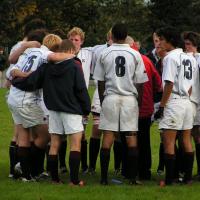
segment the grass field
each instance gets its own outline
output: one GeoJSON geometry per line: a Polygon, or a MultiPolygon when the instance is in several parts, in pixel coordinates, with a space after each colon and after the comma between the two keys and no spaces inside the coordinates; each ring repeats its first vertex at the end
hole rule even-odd
{"type": "MultiPolygon", "coordinates": [[[[47,181],[36,183],[23,183],[19,181],[14,181],[7,178],[9,173],[9,167],[8,148],[10,140],[12,136],[12,120],[5,101],[6,89],[0,89],[0,199],[3,200],[66,200],[73,199],[75,200],[80,199],[82,200],[89,199],[93,200],[100,199],[118,200],[133,199],[137,200],[144,199],[148,200],[153,199],[158,200],[182,199],[180,200],[189,199],[200,199],[200,183],[196,182],[191,186],[177,186],[161,188],[158,185],[159,178],[156,174],[156,170],[158,159],[159,133],[158,135],[157,125],[153,125],[151,131],[152,160],[152,168],[153,180],[149,182],[144,182],[144,186],[129,186],[125,183],[121,185],[110,184],[109,186],[101,186],[99,183],[99,177],[100,173],[99,166],[99,160],[97,164],[97,172],[94,176],[88,175],[81,176],[86,181],[87,185],[83,188],[77,187],[72,187],[68,186],[68,173],[61,178],[67,184],[61,185],[53,185],[47,181]]],[[[110,179],[113,179],[113,158],[111,158],[110,169],[110,179]]],[[[91,119],[87,130],[87,137],[89,138],[91,127],[91,119]]],[[[91,95],[94,89],[90,89],[91,95]]],[[[196,166],[193,171],[196,172],[196,166]]]]}

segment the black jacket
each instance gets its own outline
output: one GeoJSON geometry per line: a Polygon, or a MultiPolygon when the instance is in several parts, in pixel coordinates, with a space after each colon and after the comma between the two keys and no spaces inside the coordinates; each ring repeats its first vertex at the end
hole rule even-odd
{"type": "Polygon", "coordinates": [[[29,91],[33,91],[40,88],[43,88],[44,102],[47,108],[50,110],[69,113],[76,114],[84,115],[88,115],[91,107],[90,102],[90,98],[86,86],[82,69],[81,64],[75,59],[69,59],[56,64],[50,63],[41,65],[37,70],[31,73],[29,77],[22,79],[14,79],[12,83],[14,86],[22,90],[29,91]]]}

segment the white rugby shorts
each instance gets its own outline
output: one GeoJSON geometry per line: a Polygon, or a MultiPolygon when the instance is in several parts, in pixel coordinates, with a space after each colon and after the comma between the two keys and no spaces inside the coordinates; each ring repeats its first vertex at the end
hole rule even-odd
{"type": "Polygon", "coordinates": [[[65,134],[67,135],[76,133],[81,132],[84,130],[82,121],[82,117],[81,115],[73,114],[62,112],[53,111],[49,110],[49,133],[52,134],[58,134],[62,135],[65,134]]]}
{"type": "Polygon", "coordinates": [[[164,114],[159,124],[159,129],[163,129],[180,130],[187,130],[192,129],[193,125],[193,115],[194,115],[191,101],[186,97],[180,97],[179,95],[173,96],[175,97],[169,99],[164,109],[164,114]]]}
{"type": "Polygon", "coordinates": [[[8,104],[10,111],[11,111],[14,122],[16,125],[21,124],[25,128],[29,128],[33,127],[37,125],[43,124],[47,124],[47,120],[45,120],[44,112],[40,106],[41,105],[33,104],[29,105],[25,105],[22,107],[18,107],[8,104]]]}
{"type": "Polygon", "coordinates": [[[118,131],[138,131],[138,103],[135,96],[129,96],[113,95],[109,95],[105,97],[102,105],[102,109],[100,115],[100,120],[99,129],[103,130],[118,131]]]}
{"type": "Polygon", "coordinates": [[[200,126],[200,104],[197,105],[196,115],[194,120],[194,124],[192,125],[199,126],[200,126]]]}
{"type": "Polygon", "coordinates": [[[100,114],[101,110],[100,100],[99,97],[98,90],[96,87],[93,97],[91,107],[91,112],[98,113],[100,114]]]}

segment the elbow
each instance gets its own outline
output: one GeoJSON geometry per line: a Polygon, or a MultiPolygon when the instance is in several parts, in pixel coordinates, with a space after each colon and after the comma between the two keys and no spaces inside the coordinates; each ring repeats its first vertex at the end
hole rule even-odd
{"type": "Polygon", "coordinates": [[[10,55],[8,59],[8,62],[11,64],[15,64],[16,63],[18,59],[14,56],[10,55]]]}

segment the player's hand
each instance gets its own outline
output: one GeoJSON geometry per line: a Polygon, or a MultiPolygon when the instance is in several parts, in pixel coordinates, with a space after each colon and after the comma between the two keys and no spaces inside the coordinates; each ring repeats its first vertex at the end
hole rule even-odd
{"type": "Polygon", "coordinates": [[[159,107],[158,111],[154,114],[154,118],[155,120],[159,119],[163,117],[164,107],[159,107]]]}

